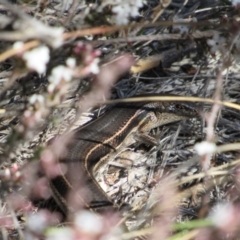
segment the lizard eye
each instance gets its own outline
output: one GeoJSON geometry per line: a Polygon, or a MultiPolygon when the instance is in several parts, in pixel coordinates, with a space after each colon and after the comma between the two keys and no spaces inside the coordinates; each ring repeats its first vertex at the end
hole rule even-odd
{"type": "Polygon", "coordinates": [[[193,105],[190,104],[192,103],[188,103],[184,104],[185,103],[181,104],[178,104],[177,107],[178,109],[187,111],[188,112],[196,112],[196,107],[195,109],[193,105]]]}
{"type": "Polygon", "coordinates": [[[172,104],[170,104],[169,109],[171,111],[173,111],[185,109],[184,105],[176,103],[172,104]]]}
{"type": "Polygon", "coordinates": [[[170,111],[183,110],[192,111],[190,110],[194,111],[194,110],[193,106],[192,108],[190,104],[178,103],[180,104],[170,104],[169,109],[170,111]]]}

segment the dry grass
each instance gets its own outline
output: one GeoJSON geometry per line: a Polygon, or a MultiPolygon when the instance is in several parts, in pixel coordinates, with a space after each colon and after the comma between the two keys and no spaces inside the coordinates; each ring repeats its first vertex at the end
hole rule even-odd
{"type": "Polygon", "coordinates": [[[239,63],[240,42],[239,23],[239,5],[232,6],[229,1],[212,0],[196,1],[169,0],[165,1],[149,0],[143,5],[137,1],[132,1],[132,5],[126,4],[124,10],[120,7],[123,2],[117,3],[106,1],[19,1],[0,1],[0,164],[0,179],[1,209],[0,213],[1,239],[136,239],[144,237],[154,239],[239,239],[240,214],[239,193],[240,100],[239,63]],[[109,109],[108,105],[138,94],[153,94],[158,96],[150,99],[156,101],[191,101],[200,116],[156,129],[151,133],[159,138],[160,144],[155,147],[132,145],[121,152],[117,152],[111,162],[100,169],[97,178],[114,202],[121,204],[128,204],[131,208],[120,213],[100,215],[94,214],[78,204],[75,213],[66,216],[64,224],[62,214],[56,210],[58,206],[45,202],[52,196],[48,184],[49,179],[59,175],[58,166],[55,156],[60,153],[71,139],[71,131],[90,119],[94,119],[109,109]],[[53,140],[50,148],[48,141],[57,135],[64,136],[53,140]]]}

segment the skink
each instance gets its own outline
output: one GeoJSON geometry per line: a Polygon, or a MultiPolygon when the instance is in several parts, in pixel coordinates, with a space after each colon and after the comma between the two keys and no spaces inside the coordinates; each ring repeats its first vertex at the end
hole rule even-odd
{"type": "Polygon", "coordinates": [[[67,170],[60,176],[50,181],[50,185],[52,190],[54,199],[65,214],[70,211],[76,210],[70,206],[69,197],[73,193],[74,197],[74,201],[78,201],[84,206],[95,211],[105,211],[110,206],[114,208],[118,208],[118,206],[114,206],[109,198],[99,185],[94,176],[94,172],[97,166],[101,165],[101,159],[109,153],[117,150],[128,136],[134,134],[143,136],[150,139],[152,138],[148,134],[150,130],[159,126],[178,121],[183,119],[195,117],[197,116],[196,112],[192,105],[188,103],[170,102],[153,102],[151,103],[142,102],[138,103],[132,103],[118,104],[94,121],[74,131],[73,137],[66,147],[67,152],[64,157],[59,157],[58,162],[66,164],[67,170]],[[86,194],[79,191],[79,186],[86,186],[91,194],[89,198],[86,194]]]}

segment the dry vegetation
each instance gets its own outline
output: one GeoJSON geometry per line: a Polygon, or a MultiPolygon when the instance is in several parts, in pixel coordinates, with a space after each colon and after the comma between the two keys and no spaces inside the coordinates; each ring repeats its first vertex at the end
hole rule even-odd
{"type": "MultiPolygon", "coordinates": [[[[146,238],[159,239],[240,239],[240,186],[239,182],[240,116],[240,67],[239,63],[240,45],[240,1],[214,0],[124,0],[120,1],[48,0],[29,1],[19,0],[0,0],[0,194],[1,198],[0,221],[0,239],[132,239],[146,238]],[[100,216],[78,206],[74,213],[64,218],[50,198],[51,194],[48,184],[49,179],[58,175],[58,164],[54,156],[70,139],[50,149],[47,142],[57,135],[63,135],[87,121],[96,118],[108,108],[105,100],[126,98],[139,94],[150,94],[159,96],[158,100],[164,100],[161,96],[172,94],[184,96],[184,100],[191,102],[198,113],[195,118],[158,128],[152,134],[159,137],[160,145],[152,148],[148,146],[132,146],[122,152],[110,163],[100,169],[96,177],[115,203],[129,205],[128,209],[122,209],[121,213],[107,214],[100,216]],[[132,161],[123,161],[128,157],[132,161]]],[[[183,100],[176,96],[171,98],[175,101],[183,100]]]]}

